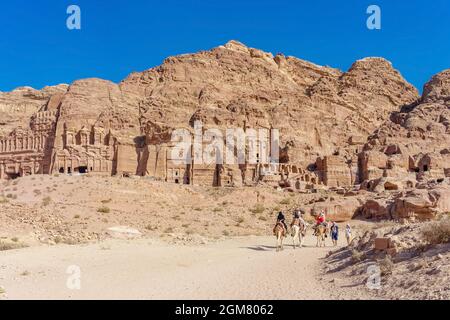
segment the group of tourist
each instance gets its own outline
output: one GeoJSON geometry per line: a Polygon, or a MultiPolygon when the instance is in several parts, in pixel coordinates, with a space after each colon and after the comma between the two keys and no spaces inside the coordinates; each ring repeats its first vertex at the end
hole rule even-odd
{"type": "MultiPolygon", "coordinates": [[[[339,235],[339,228],[338,224],[334,221],[327,221],[325,216],[325,212],[323,210],[317,215],[315,223],[313,227],[315,233],[318,226],[323,225],[329,230],[331,239],[334,246],[337,246],[339,235]]],[[[345,231],[345,235],[348,246],[351,242],[352,238],[352,230],[350,225],[346,223],[345,231]]],[[[281,223],[284,227],[286,232],[285,233],[286,235],[288,229],[285,220],[284,212],[280,211],[277,217],[277,223],[281,223]]],[[[293,219],[300,219],[304,225],[308,225],[303,219],[302,215],[305,214],[301,210],[295,209],[293,213],[293,219]]]]}

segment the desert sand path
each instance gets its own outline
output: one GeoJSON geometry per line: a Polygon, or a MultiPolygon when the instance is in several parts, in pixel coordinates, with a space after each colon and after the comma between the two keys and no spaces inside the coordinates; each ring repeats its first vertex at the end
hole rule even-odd
{"type": "Polygon", "coordinates": [[[123,240],[111,240],[98,244],[79,246],[66,246],[68,245],[34,247],[0,253],[0,285],[4,287],[8,299],[315,299],[362,298],[361,293],[350,287],[331,292],[329,280],[319,281],[321,260],[331,248],[314,248],[315,240],[311,236],[306,238],[306,248],[292,250],[290,236],[283,252],[277,253],[274,249],[274,237],[252,237],[236,238],[200,246],[189,246],[171,245],[151,239],[145,239],[129,241],[123,240]],[[81,273],[79,290],[72,290],[67,287],[67,268],[72,265],[79,266],[81,273]]]}

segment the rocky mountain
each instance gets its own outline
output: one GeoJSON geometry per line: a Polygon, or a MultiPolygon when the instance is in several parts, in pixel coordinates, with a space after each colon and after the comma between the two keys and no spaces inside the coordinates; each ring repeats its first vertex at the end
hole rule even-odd
{"type": "Polygon", "coordinates": [[[134,73],[119,84],[122,93],[133,101],[131,105],[139,104],[139,119],[142,130],[151,130],[154,123],[159,123],[171,128],[188,127],[194,120],[201,119],[206,126],[223,128],[228,127],[279,128],[282,143],[292,149],[289,161],[306,165],[314,161],[318,155],[331,154],[341,147],[347,146],[350,137],[365,142],[365,137],[402,105],[412,103],[419,98],[415,88],[405,81],[389,62],[381,58],[369,58],[358,61],[345,73],[333,68],[319,66],[293,57],[272,54],[248,47],[236,41],[231,42],[208,51],[168,58],[162,65],[141,73],[134,73]]]}
{"type": "Polygon", "coordinates": [[[401,110],[392,114],[389,119],[378,128],[369,138],[366,149],[383,151],[389,155],[396,153],[406,153],[410,154],[429,153],[450,154],[450,68],[434,76],[424,87],[422,98],[415,103],[403,106],[401,110]]]}
{"type": "Polygon", "coordinates": [[[340,148],[347,146],[350,138],[363,144],[367,135],[403,105],[412,103],[419,98],[415,88],[404,80],[388,61],[381,58],[368,58],[355,62],[347,72],[321,66],[281,54],[275,56],[257,49],[249,48],[234,40],[224,45],[207,51],[167,58],[162,65],[143,72],[134,73],[118,84],[98,79],[88,79],[76,81],[69,86],[49,87],[39,91],[28,88],[0,94],[2,125],[0,129],[3,134],[20,125],[26,126],[28,118],[46,103],[51,95],[65,93],[61,100],[61,117],[68,126],[92,125],[99,124],[114,131],[119,140],[130,143],[133,136],[178,128],[191,127],[194,120],[202,120],[205,126],[223,128],[229,127],[276,128],[280,129],[282,144],[291,148],[288,161],[307,165],[313,162],[317,156],[331,154],[340,148]]]}
{"type": "Polygon", "coordinates": [[[62,84],[57,86],[52,86],[46,87],[41,90],[36,90],[29,87],[21,87],[16,89],[11,92],[0,92],[0,137],[9,134],[14,129],[20,127],[25,128],[29,128],[30,117],[37,112],[47,104],[52,96],[65,94],[69,85],[62,84]]]}

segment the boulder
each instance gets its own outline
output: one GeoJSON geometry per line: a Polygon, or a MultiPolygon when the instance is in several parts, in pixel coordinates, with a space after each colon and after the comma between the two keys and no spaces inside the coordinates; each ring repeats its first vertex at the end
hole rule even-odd
{"type": "Polygon", "coordinates": [[[364,218],[371,219],[390,218],[390,211],[391,203],[386,199],[368,199],[364,204],[361,209],[361,214],[362,214],[364,218]]]}
{"type": "Polygon", "coordinates": [[[376,238],[374,241],[374,246],[375,250],[387,250],[390,246],[390,239],[388,238],[376,238]]]}
{"type": "Polygon", "coordinates": [[[143,234],[136,229],[135,229],[125,226],[114,226],[116,227],[111,227],[107,229],[106,233],[112,237],[114,238],[125,239],[130,239],[139,237],[143,234]]]}
{"type": "Polygon", "coordinates": [[[350,220],[355,217],[358,213],[361,205],[357,198],[353,197],[349,198],[340,199],[332,201],[327,201],[313,204],[309,209],[312,216],[315,216],[323,210],[326,214],[327,220],[330,220],[338,222],[344,222],[350,220]]]}
{"type": "Polygon", "coordinates": [[[393,206],[393,215],[397,218],[404,218],[415,217],[420,220],[434,218],[436,214],[443,213],[450,211],[450,189],[448,188],[442,187],[429,190],[425,189],[416,189],[407,193],[403,196],[396,199],[393,206]]]}

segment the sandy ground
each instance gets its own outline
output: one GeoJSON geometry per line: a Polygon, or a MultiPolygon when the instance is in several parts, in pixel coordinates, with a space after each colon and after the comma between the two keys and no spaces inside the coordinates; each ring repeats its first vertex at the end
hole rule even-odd
{"type": "Polygon", "coordinates": [[[250,236],[234,238],[206,245],[186,246],[172,245],[151,239],[129,240],[108,240],[98,244],[70,246],[66,245],[34,247],[4,252],[0,252],[0,283],[6,291],[5,299],[349,299],[364,298],[364,294],[351,287],[331,289],[329,281],[322,279],[320,272],[322,259],[332,247],[316,248],[313,237],[307,237],[304,248],[293,250],[289,236],[284,251],[276,252],[274,248],[275,239],[271,237],[250,236]],[[73,265],[80,267],[80,289],[68,289],[67,282],[74,284],[72,274],[67,274],[68,268],[73,265]]]}

